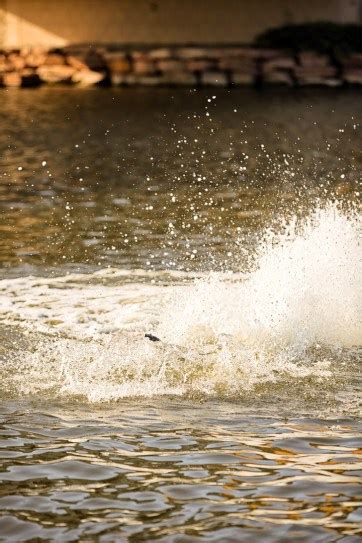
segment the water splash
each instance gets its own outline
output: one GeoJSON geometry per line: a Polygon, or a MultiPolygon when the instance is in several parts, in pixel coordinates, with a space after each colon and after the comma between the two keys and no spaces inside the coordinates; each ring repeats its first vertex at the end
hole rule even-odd
{"type": "Polygon", "coordinates": [[[362,312],[360,228],[356,211],[345,213],[335,204],[313,211],[305,220],[294,219],[277,232],[269,230],[262,236],[252,271],[246,275],[222,273],[192,279],[186,274],[171,273],[168,280],[161,274],[152,276],[156,284],[145,283],[150,274],[140,272],[126,276],[125,272],[107,270],[91,275],[71,275],[55,279],[20,278],[1,282],[2,298],[0,309],[3,323],[14,335],[19,328],[26,334],[27,346],[8,349],[1,371],[5,390],[22,394],[40,391],[62,396],[83,396],[94,402],[130,396],[149,396],[167,394],[198,394],[231,397],[273,383],[286,383],[308,377],[318,380],[333,375],[335,368],[349,360],[355,361],[362,342],[361,316],[362,312]],[[155,344],[144,339],[144,332],[154,332],[163,341],[155,344]]]}

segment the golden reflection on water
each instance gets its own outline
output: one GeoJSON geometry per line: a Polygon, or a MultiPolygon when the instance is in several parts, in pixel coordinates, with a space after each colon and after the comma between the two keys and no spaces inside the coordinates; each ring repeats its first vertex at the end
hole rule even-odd
{"type": "Polygon", "coordinates": [[[306,541],[359,541],[362,500],[360,483],[361,453],[358,426],[353,420],[287,419],[283,422],[272,417],[256,417],[239,405],[211,402],[201,405],[164,400],[152,402],[120,402],[117,408],[92,408],[91,419],[87,415],[88,407],[63,405],[50,409],[23,404],[22,409],[10,403],[2,408],[1,435],[2,479],[0,505],[2,513],[0,520],[2,537],[44,538],[65,541],[151,541],[200,541],[210,538],[215,541],[306,541]]]}

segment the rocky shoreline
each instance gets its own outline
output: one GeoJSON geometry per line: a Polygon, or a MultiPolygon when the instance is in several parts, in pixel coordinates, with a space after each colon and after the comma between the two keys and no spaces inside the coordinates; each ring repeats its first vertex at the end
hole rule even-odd
{"type": "Polygon", "coordinates": [[[338,87],[352,85],[362,85],[362,54],[356,52],[339,61],[329,56],[307,51],[295,54],[279,50],[237,46],[229,47],[196,47],[188,46],[144,48],[128,48],[84,46],[73,46],[60,49],[45,50],[37,49],[8,50],[0,52],[0,86],[5,88],[16,87],[36,87],[42,85],[74,85],[86,87],[95,85],[110,86],[157,86],[216,87],[285,85],[291,87],[318,86],[338,87]]]}

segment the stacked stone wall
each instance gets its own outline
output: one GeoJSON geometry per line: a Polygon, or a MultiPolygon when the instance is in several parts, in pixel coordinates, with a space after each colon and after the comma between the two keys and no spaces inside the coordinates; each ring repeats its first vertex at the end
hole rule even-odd
{"type": "Polygon", "coordinates": [[[216,87],[286,85],[291,87],[316,86],[362,85],[362,54],[354,54],[337,61],[329,56],[306,51],[296,55],[284,51],[233,46],[225,47],[192,47],[188,46],[149,48],[140,48],[94,47],[82,46],[51,50],[33,49],[3,50],[0,54],[0,85],[4,87],[32,87],[42,85],[57,85],[61,84],[83,86],[102,85],[107,86],[179,86],[194,87],[211,86],[216,87]]]}

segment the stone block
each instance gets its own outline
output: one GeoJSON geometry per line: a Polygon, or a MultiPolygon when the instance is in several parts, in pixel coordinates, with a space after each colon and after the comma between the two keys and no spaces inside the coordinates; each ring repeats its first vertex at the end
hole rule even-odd
{"type": "Polygon", "coordinates": [[[211,71],[206,71],[208,72],[204,72],[201,76],[201,83],[206,86],[217,86],[224,87],[228,86],[229,81],[228,80],[225,74],[221,72],[211,71]]]}
{"type": "Polygon", "coordinates": [[[343,71],[343,80],[350,84],[355,84],[362,85],[362,67],[360,68],[348,68],[343,71]]]}
{"type": "Polygon", "coordinates": [[[99,83],[105,79],[105,73],[94,71],[86,68],[81,70],[77,70],[72,77],[72,82],[80,86],[85,87],[95,85],[99,83]]]}
{"type": "Polygon", "coordinates": [[[132,70],[135,74],[140,75],[150,75],[154,74],[156,70],[154,61],[148,59],[146,60],[138,59],[133,62],[132,66],[132,70]]]}
{"type": "Polygon", "coordinates": [[[301,66],[308,67],[322,67],[330,65],[330,59],[327,55],[323,55],[312,52],[305,51],[300,53],[298,57],[300,62],[301,66]]]}
{"type": "Polygon", "coordinates": [[[332,78],[336,76],[337,71],[335,67],[329,65],[325,66],[310,66],[306,67],[298,66],[294,69],[294,73],[297,79],[312,78],[310,79],[317,78],[315,79],[322,78],[332,78]]]}
{"type": "Polygon", "coordinates": [[[51,66],[65,65],[66,64],[66,60],[65,55],[57,53],[48,53],[45,58],[44,61],[44,65],[51,66]]]}
{"type": "Polygon", "coordinates": [[[130,57],[131,57],[133,61],[146,61],[144,62],[150,61],[151,56],[150,58],[149,52],[145,51],[139,51],[135,50],[130,52],[130,57]]]}
{"type": "Polygon", "coordinates": [[[83,58],[75,56],[76,55],[67,55],[66,58],[66,63],[70,66],[71,66],[77,70],[82,70],[89,69],[87,64],[86,63],[83,59],[83,58]]]}
{"type": "Polygon", "coordinates": [[[326,77],[315,75],[304,75],[302,76],[298,76],[297,81],[299,86],[322,86],[335,87],[341,85],[341,80],[337,78],[333,77],[326,77]]]}
{"type": "Polygon", "coordinates": [[[167,59],[173,57],[171,49],[167,48],[158,48],[160,49],[156,49],[149,51],[149,58],[156,60],[167,59]]]}
{"type": "Polygon", "coordinates": [[[216,62],[212,59],[191,59],[189,60],[185,60],[185,69],[190,72],[194,73],[197,72],[212,71],[212,69],[216,68],[216,62]]]}
{"type": "Polygon", "coordinates": [[[266,60],[262,65],[262,70],[266,73],[274,71],[276,69],[294,69],[296,66],[296,62],[292,57],[288,56],[281,56],[266,60]]]}
{"type": "Polygon", "coordinates": [[[42,81],[49,84],[66,83],[70,83],[74,74],[76,70],[72,66],[64,65],[44,65],[37,68],[37,73],[42,81]]]}
{"type": "Polygon", "coordinates": [[[219,70],[234,71],[241,73],[243,72],[248,73],[255,73],[256,69],[256,64],[253,60],[248,58],[230,57],[224,57],[219,60],[218,64],[219,70]]]}
{"type": "Polygon", "coordinates": [[[160,80],[160,84],[164,85],[179,86],[192,86],[196,85],[197,81],[195,75],[189,72],[183,71],[177,71],[165,73],[161,76],[160,80]]]}
{"type": "Polygon", "coordinates": [[[21,70],[25,68],[26,64],[25,58],[20,55],[21,54],[15,53],[10,53],[7,58],[8,64],[10,65],[10,69],[15,70],[21,70]]]}
{"type": "Polygon", "coordinates": [[[210,54],[210,49],[206,48],[186,47],[181,47],[183,48],[178,48],[175,54],[178,58],[183,59],[196,59],[209,58],[210,54]]]}
{"type": "Polygon", "coordinates": [[[37,68],[45,63],[46,58],[46,54],[43,52],[30,51],[29,54],[24,57],[25,59],[25,65],[28,67],[33,68],[37,68]]]}
{"type": "Polygon", "coordinates": [[[255,82],[256,77],[253,73],[239,72],[232,72],[231,75],[231,81],[233,85],[238,86],[249,85],[249,86],[254,84],[255,82]]]}
{"type": "Polygon", "coordinates": [[[282,56],[284,56],[283,51],[276,49],[268,49],[256,48],[258,49],[254,49],[255,53],[255,58],[265,61],[282,56]]]}
{"type": "Polygon", "coordinates": [[[156,62],[157,69],[163,72],[177,72],[183,70],[183,64],[180,60],[174,59],[161,59],[156,62]]]}
{"type": "Polygon", "coordinates": [[[3,74],[2,79],[3,77],[3,85],[6,87],[20,87],[22,82],[22,80],[21,76],[19,72],[8,72],[3,74]]]}
{"type": "Polygon", "coordinates": [[[120,74],[130,73],[131,67],[129,60],[126,57],[124,53],[120,53],[109,53],[105,54],[105,59],[107,66],[111,73],[114,72],[120,74]]]}
{"type": "Polygon", "coordinates": [[[281,70],[275,70],[273,71],[269,71],[263,74],[262,79],[263,83],[267,84],[278,85],[284,85],[293,86],[293,79],[290,72],[281,70]]]}

